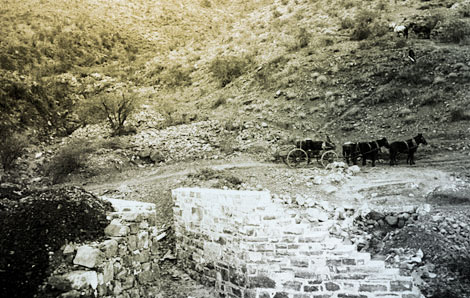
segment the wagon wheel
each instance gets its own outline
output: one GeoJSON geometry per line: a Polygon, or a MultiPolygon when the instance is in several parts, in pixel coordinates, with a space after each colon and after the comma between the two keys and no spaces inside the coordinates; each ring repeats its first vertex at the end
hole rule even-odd
{"type": "Polygon", "coordinates": [[[332,150],[330,150],[323,153],[320,159],[320,163],[321,163],[323,167],[325,167],[329,164],[336,161],[338,158],[338,156],[336,152],[332,150]]]}
{"type": "Polygon", "coordinates": [[[287,156],[286,161],[289,167],[296,168],[294,167],[305,166],[309,163],[309,158],[307,152],[299,148],[295,148],[290,151],[287,156]]]}

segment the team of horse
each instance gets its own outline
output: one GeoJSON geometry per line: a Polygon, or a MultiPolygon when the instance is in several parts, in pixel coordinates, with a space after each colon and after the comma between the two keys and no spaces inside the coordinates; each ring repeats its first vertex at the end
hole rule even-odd
{"type": "Polygon", "coordinates": [[[389,143],[385,137],[377,140],[366,142],[356,142],[358,143],[350,142],[344,143],[343,148],[343,156],[349,166],[350,160],[355,166],[357,163],[357,159],[362,158],[362,166],[366,165],[367,160],[371,160],[373,167],[383,146],[389,150],[390,166],[397,165],[397,155],[400,153],[407,153],[407,164],[414,165],[415,161],[414,156],[420,144],[427,145],[427,142],[422,134],[420,133],[411,139],[400,141],[396,141],[389,143]]]}

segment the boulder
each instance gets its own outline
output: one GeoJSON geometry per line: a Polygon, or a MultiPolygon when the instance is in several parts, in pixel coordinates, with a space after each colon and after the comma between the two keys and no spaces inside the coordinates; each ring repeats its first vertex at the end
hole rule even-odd
{"type": "Polygon", "coordinates": [[[78,247],[76,256],[75,257],[73,261],[74,264],[83,266],[89,268],[93,268],[100,264],[100,263],[102,259],[102,254],[100,250],[87,245],[82,246],[78,247]]]}
{"type": "Polygon", "coordinates": [[[307,211],[307,217],[310,222],[324,222],[328,220],[328,218],[329,218],[327,213],[319,209],[315,208],[309,208],[307,211]]]}
{"type": "Polygon", "coordinates": [[[381,213],[376,211],[371,211],[368,215],[369,218],[373,220],[377,221],[384,218],[385,217],[384,214],[381,213]]]}
{"type": "Polygon", "coordinates": [[[105,228],[105,234],[108,236],[115,237],[119,237],[126,236],[129,232],[129,227],[125,225],[118,219],[113,219],[109,225],[105,228]]]}
{"type": "Polygon", "coordinates": [[[398,217],[390,215],[389,215],[385,217],[385,221],[391,226],[396,226],[398,222],[398,217]]]}
{"type": "Polygon", "coordinates": [[[65,280],[68,280],[71,284],[72,289],[79,290],[86,289],[90,287],[93,289],[96,289],[98,284],[98,280],[97,273],[94,271],[89,271],[77,270],[79,271],[74,271],[67,273],[62,276],[65,280]]]}

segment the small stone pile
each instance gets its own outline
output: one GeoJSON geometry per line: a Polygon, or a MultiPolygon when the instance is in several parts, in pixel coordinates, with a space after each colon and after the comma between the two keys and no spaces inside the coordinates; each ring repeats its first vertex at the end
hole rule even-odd
{"type": "Polygon", "coordinates": [[[418,220],[419,214],[424,214],[430,211],[430,205],[424,205],[420,207],[412,206],[404,207],[400,210],[396,211],[385,211],[381,212],[364,208],[354,219],[354,224],[348,232],[349,238],[352,242],[357,244],[359,249],[364,249],[370,251],[371,246],[376,250],[372,253],[377,253],[381,252],[383,240],[387,237],[393,236],[396,230],[405,227],[405,225],[412,223],[418,220]]]}
{"type": "Polygon", "coordinates": [[[162,130],[149,129],[141,131],[135,135],[132,141],[138,154],[137,154],[140,159],[150,158],[153,162],[174,161],[178,161],[192,159],[197,159],[210,158],[221,153],[217,148],[220,143],[219,136],[222,130],[219,121],[203,121],[200,122],[176,126],[172,126],[162,130]]]}

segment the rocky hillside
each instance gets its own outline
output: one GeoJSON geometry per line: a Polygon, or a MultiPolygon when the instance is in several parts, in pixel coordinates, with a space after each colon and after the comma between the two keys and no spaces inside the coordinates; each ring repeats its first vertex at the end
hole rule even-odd
{"type": "MultiPolygon", "coordinates": [[[[422,131],[431,143],[430,150],[466,150],[470,146],[468,141],[470,57],[470,5],[468,0],[448,1],[364,1],[347,0],[211,1],[115,1],[87,0],[65,1],[6,1],[2,9],[0,72],[0,107],[2,131],[28,130],[31,136],[70,135],[93,139],[95,143],[112,135],[127,133],[134,136],[109,141],[97,151],[107,155],[112,150],[116,164],[149,159],[156,162],[213,156],[217,158],[238,152],[256,153],[269,160],[280,147],[296,138],[307,137],[323,139],[328,133],[336,144],[349,140],[372,140],[385,135],[391,140],[408,138],[422,131]],[[408,38],[393,32],[392,23],[410,27],[408,38]],[[192,135],[199,135],[195,154],[184,154],[185,146],[194,147],[192,135]],[[415,54],[415,64],[408,57],[410,48],[415,54]]],[[[47,150],[40,142],[29,153],[47,150]]]]}

